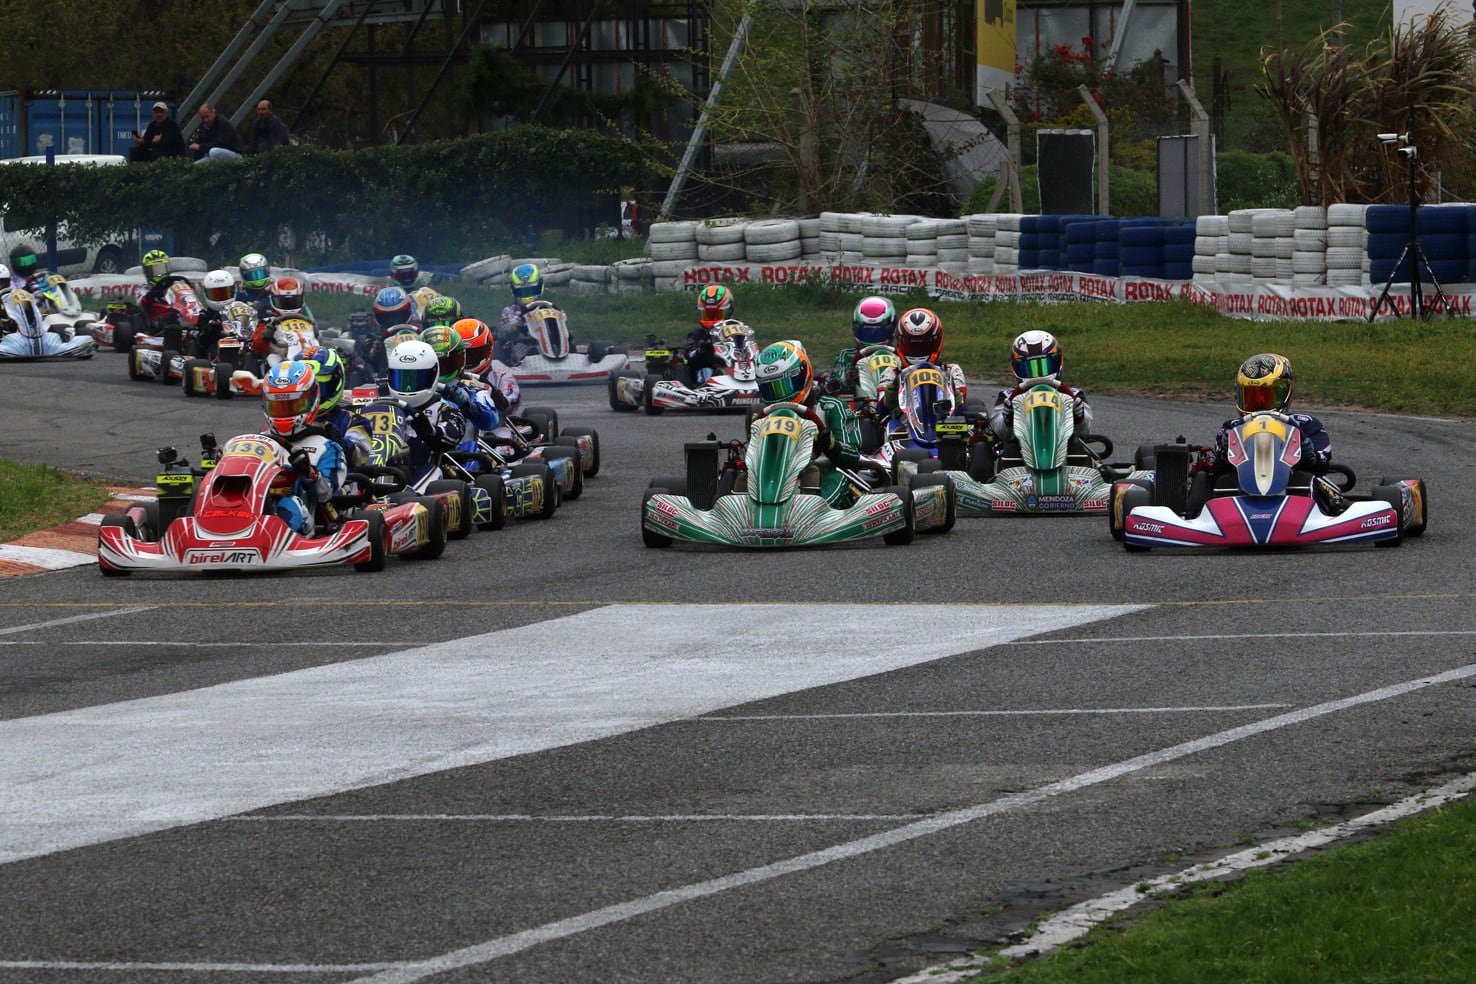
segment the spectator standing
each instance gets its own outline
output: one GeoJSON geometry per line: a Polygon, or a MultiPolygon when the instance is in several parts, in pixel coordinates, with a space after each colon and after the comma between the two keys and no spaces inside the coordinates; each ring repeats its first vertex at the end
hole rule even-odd
{"type": "Polygon", "coordinates": [[[256,118],[247,133],[245,143],[247,154],[258,154],[275,147],[288,145],[289,141],[288,130],[280,118],[275,115],[270,101],[263,99],[256,104],[256,118]]]}
{"type": "Polygon", "coordinates": [[[208,161],[240,158],[244,152],[241,138],[229,120],[219,115],[210,103],[200,105],[199,114],[202,122],[194,134],[189,147],[196,164],[208,161]]]}
{"type": "Polygon", "coordinates": [[[129,152],[129,162],[147,162],[169,157],[183,156],[185,150],[183,137],[178,123],[171,118],[167,104],[160,101],[153,104],[151,121],[141,136],[135,133],[135,145],[129,152]]]}

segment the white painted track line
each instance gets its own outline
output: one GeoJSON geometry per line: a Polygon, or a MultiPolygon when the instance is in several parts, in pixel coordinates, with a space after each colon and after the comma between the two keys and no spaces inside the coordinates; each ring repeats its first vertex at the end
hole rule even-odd
{"type": "Polygon", "coordinates": [[[0,823],[0,863],[627,732],[752,701],[901,668],[1138,610],[1136,606],[997,608],[941,605],[823,606],[799,605],[616,605],[530,625],[387,654],[145,699],[0,722],[0,785],[7,797],[0,823]],[[772,626],[804,624],[806,653],[773,644],[772,626]]]}

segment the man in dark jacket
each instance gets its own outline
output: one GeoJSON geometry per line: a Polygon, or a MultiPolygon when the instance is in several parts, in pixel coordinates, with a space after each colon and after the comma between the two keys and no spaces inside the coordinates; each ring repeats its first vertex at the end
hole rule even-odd
{"type": "Polygon", "coordinates": [[[170,116],[167,104],[161,101],[153,104],[151,121],[142,136],[135,135],[135,146],[129,151],[129,162],[146,162],[168,157],[182,156],[184,152],[184,141],[179,126],[170,116]]]}
{"type": "Polygon", "coordinates": [[[239,135],[230,120],[217,114],[215,107],[207,103],[200,106],[199,113],[202,122],[188,147],[196,163],[218,160],[239,158],[243,153],[243,146],[239,135]]]}
{"type": "Polygon", "coordinates": [[[280,118],[275,116],[270,101],[263,99],[256,105],[256,119],[248,129],[245,140],[247,154],[257,154],[278,146],[286,146],[289,142],[289,135],[286,127],[280,118]]]}

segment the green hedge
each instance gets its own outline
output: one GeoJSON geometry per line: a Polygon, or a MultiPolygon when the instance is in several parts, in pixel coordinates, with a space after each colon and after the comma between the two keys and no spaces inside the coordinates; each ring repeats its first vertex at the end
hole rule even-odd
{"type": "Polygon", "coordinates": [[[0,209],[36,214],[36,203],[54,203],[56,219],[66,222],[74,239],[97,242],[126,237],[140,227],[172,230],[178,251],[220,262],[256,249],[275,255],[290,247],[296,262],[352,259],[407,251],[439,263],[475,258],[531,232],[557,228],[570,232],[618,223],[619,190],[625,186],[650,187],[658,180],[646,152],[628,141],[591,132],[522,127],[462,139],[351,151],[332,151],[303,146],[282,147],[260,156],[196,166],[184,160],[101,168],[76,166],[0,168],[0,209]],[[282,245],[283,230],[290,230],[294,246],[282,245]]]}

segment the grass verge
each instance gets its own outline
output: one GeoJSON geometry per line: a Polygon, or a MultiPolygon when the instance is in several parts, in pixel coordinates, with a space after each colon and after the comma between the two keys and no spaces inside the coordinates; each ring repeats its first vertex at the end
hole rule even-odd
{"type": "Polygon", "coordinates": [[[1468,799],[1395,824],[1374,839],[1339,847],[1289,865],[1252,871],[1232,884],[1202,883],[1181,899],[1136,918],[1110,922],[1088,934],[1085,945],[1066,947],[1008,971],[991,973],[977,980],[1012,984],[1184,982],[1188,984],[1366,982],[1456,982],[1476,979],[1476,866],[1470,835],[1476,820],[1476,802],[1468,799]]]}
{"type": "Polygon", "coordinates": [[[0,543],[7,542],[22,535],[68,522],[95,510],[111,498],[107,486],[99,482],[75,477],[48,466],[37,464],[21,464],[0,460],[0,543]]]}
{"type": "MultiPolygon", "coordinates": [[[[1466,319],[1345,323],[1241,321],[1184,301],[1127,304],[1000,302],[937,302],[918,292],[894,298],[899,308],[930,306],[942,316],[946,329],[945,357],[962,365],[969,376],[997,377],[1008,372],[1008,349],[1013,336],[1032,327],[1050,330],[1062,340],[1069,381],[1093,393],[1143,394],[1222,401],[1229,409],[1237,367],[1251,353],[1274,350],[1290,358],[1296,370],[1297,408],[1359,407],[1392,412],[1445,416],[1469,415],[1476,402],[1476,375],[1466,367],[1476,362],[1476,333],[1466,319]]],[[[737,285],[737,316],[755,328],[761,343],[786,338],[804,340],[818,369],[828,368],[837,350],[849,340],[849,315],[861,294],[820,285],[779,288],[737,285]]],[[[566,309],[576,342],[610,338],[636,347],[648,332],[678,341],[696,324],[694,294],[586,294],[551,288],[547,296],[566,309]]],[[[510,296],[506,291],[446,284],[442,290],[457,297],[468,314],[493,323],[510,296]]],[[[368,308],[368,299],[332,295],[313,299],[314,310],[325,324],[341,324],[348,311],[368,308]]]]}

